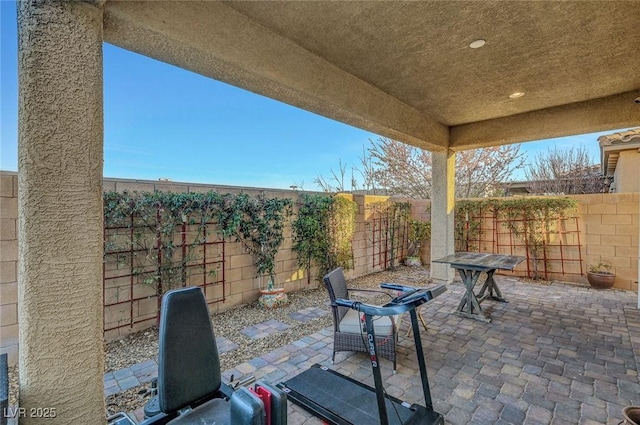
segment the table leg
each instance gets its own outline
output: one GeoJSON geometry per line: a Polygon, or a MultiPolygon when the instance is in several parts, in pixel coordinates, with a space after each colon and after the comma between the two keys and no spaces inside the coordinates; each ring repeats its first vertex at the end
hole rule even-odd
{"type": "MultiPolygon", "coordinates": [[[[428,331],[428,327],[422,315],[420,308],[423,306],[416,308],[416,312],[418,318],[422,324],[425,331],[428,331]]],[[[409,327],[407,331],[406,336],[411,336],[413,329],[411,325],[411,322],[409,322],[409,327]]]]}
{"type": "Polygon", "coordinates": [[[492,320],[487,317],[482,310],[473,290],[481,272],[468,270],[458,269],[458,271],[466,288],[466,292],[459,304],[456,310],[456,314],[466,317],[480,320],[485,322],[489,322],[492,320]]]}
{"type": "Polygon", "coordinates": [[[504,302],[508,302],[503,296],[497,284],[493,278],[493,276],[496,270],[495,269],[487,271],[487,278],[482,287],[478,295],[478,298],[483,298],[487,289],[488,291],[488,297],[496,301],[504,302]]]}

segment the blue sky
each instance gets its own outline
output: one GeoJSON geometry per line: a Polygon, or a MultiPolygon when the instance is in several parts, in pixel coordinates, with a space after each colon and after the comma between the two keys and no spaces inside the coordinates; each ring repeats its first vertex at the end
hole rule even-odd
{"type": "MultiPolygon", "coordinates": [[[[104,176],[109,177],[148,179],[168,178],[174,181],[285,188],[295,184],[307,190],[317,190],[312,180],[319,175],[328,176],[330,169],[337,169],[339,159],[348,164],[358,164],[363,146],[376,135],[137,54],[105,43],[104,53],[104,176]]],[[[0,169],[17,171],[17,51],[15,2],[1,1],[1,38],[0,169]]],[[[599,163],[598,136],[609,132],[523,144],[528,159],[554,145],[561,148],[582,143],[599,163]]]]}

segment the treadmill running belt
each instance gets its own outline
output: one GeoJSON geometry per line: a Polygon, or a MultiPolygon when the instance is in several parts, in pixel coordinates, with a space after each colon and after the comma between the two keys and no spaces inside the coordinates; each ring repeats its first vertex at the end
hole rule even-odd
{"type": "MultiPolygon", "coordinates": [[[[315,365],[309,369],[281,384],[285,389],[289,389],[288,396],[291,400],[337,424],[369,425],[380,424],[379,413],[375,390],[359,382],[327,369],[323,369],[319,365],[315,365]]],[[[392,397],[385,398],[389,425],[428,424],[439,422],[440,415],[419,405],[410,405],[392,397]]]]}

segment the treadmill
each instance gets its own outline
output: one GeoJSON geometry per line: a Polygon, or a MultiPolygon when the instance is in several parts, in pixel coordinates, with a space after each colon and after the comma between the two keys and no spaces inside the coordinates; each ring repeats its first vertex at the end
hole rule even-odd
{"type": "Polygon", "coordinates": [[[363,314],[365,319],[366,333],[363,337],[368,341],[375,388],[369,386],[322,366],[316,364],[298,375],[278,385],[287,395],[290,400],[333,425],[360,425],[364,424],[385,425],[444,425],[444,419],[442,415],[434,411],[432,401],[417,316],[416,308],[446,291],[446,285],[439,285],[429,288],[418,288],[388,283],[383,283],[380,287],[402,292],[401,294],[383,306],[375,306],[356,301],[341,299],[336,300],[335,305],[351,308],[363,314]],[[374,335],[373,316],[392,316],[401,314],[409,311],[410,315],[422,385],[425,406],[408,403],[386,394],[383,386],[374,335]]]}

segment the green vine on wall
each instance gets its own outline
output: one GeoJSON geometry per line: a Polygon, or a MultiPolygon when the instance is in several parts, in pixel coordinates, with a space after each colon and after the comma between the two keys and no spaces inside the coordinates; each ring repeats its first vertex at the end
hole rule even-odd
{"type": "Polygon", "coordinates": [[[314,265],[318,268],[320,277],[337,267],[348,269],[353,268],[353,257],[352,240],[355,233],[357,205],[352,201],[343,197],[320,194],[302,194],[300,201],[297,217],[292,224],[293,234],[293,244],[292,249],[298,254],[298,266],[309,272],[314,265]]]}
{"type": "Polygon", "coordinates": [[[302,194],[301,197],[297,217],[292,223],[293,237],[293,244],[292,249],[298,254],[298,266],[309,272],[314,264],[320,271],[319,275],[322,276],[329,271],[328,261],[331,243],[331,239],[328,231],[329,221],[329,217],[334,198],[326,195],[310,194],[302,194]]]}
{"type": "Polygon", "coordinates": [[[105,257],[116,252],[118,262],[124,262],[123,253],[128,250],[136,253],[131,260],[131,274],[137,277],[140,283],[155,286],[160,295],[170,289],[185,285],[188,266],[193,259],[196,249],[206,238],[206,225],[215,217],[216,207],[220,202],[220,195],[212,192],[205,194],[153,192],[120,192],[105,192],[103,196],[104,206],[104,226],[121,229],[108,235],[105,241],[105,257]],[[182,228],[183,224],[195,225],[196,229],[191,242],[186,245],[184,255],[177,255],[176,233],[182,228]]]}
{"type": "Polygon", "coordinates": [[[475,251],[479,250],[478,242],[480,233],[483,211],[487,206],[487,200],[482,200],[478,201],[474,200],[458,200],[455,205],[454,226],[454,238],[456,251],[475,251]]]}
{"type": "Polygon", "coordinates": [[[258,275],[267,275],[273,280],[276,266],[275,257],[284,238],[283,233],[287,217],[291,214],[291,199],[267,198],[263,196],[252,197],[246,194],[221,194],[211,191],[206,193],[132,192],[104,192],[104,226],[121,229],[107,236],[105,243],[105,256],[117,254],[117,261],[123,262],[122,254],[129,249],[144,254],[133,256],[131,273],[139,278],[140,283],[155,286],[159,296],[170,289],[185,285],[190,264],[199,247],[210,232],[207,223],[216,222],[215,228],[222,238],[233,238],[240,243],[253,255],[258,275]],[[197,227],[195,233],[182,255],[176,254],[176,239],[183,224],[197,227]]]}
{"type": "Polygon", "coordinates": [[[415,219],[410,219],[408,223],[408,257],[420,257],[422,244],[431,237],[431,222],[415,219]]]}
{"type": "Polygon", "coordinates": [[[371,204],[370,208],[381,217],[386,217],[385,237],[388,242],[387,248],[389,253],[389,264],[388,269],[393,270],[395,269],[398,252],[398,248],[405,242],[406,232],[411,210],[411,204],[407,202],[388,201],[371,204]]]}
{"type": "Polygon", "coordinates": [[[539,279],[538,266],[539,262],[547,257],[546,248],[549,241],[549,235],[558,231],[554,225],[557,220],[571,213],[575,213],[577,206],[577,200],[566,198],[521,198],[502,202],[494,207],[499,217],[506,220],[504,224],[518,238],[525,243],[533,260],[533,279],[539,279]]]}
{"type": "Polygon", "coordinates": [[[553,224],[560,219],[576,213],[577,201],[569,198],[545,197],[527,197],[523,198],[470,200],[461,200],[456,203],[455,218],[455,234],[456,250],[465,251],[472,251],[479,250],[478,242],[480,238],[481,224],[485,212],[490,212],[503,222],[503,226],[509,229],[512,234],[522,241],[533,261],[533,278],[539,278],[538,268],[539,262],[544,260],[547,256],[546,248],[549,242],[549,236],[558,231],[553,224]]]}
{"type": "Polygon", "coordinates": [[[330,254],[328,260],[329,271],[339,267],[350,269],[354,268],[353,239],[356,228],[356,217],[358,210],[357,204],[353,201],[344,197],[339,196],[335,196],[329,219],[329,229],[331,237],[330,254]]]}
{"type": "Polygon", "coordinates": [[[389,212],[390,224],[387,228],[390,244],[390,265],[389,269],[394,270],[396,265],[397,253],[399,246],[404,243],[404,235],[400,232],[406,232],[406,228],[408,223],[411,209],[411,204],[407,202],[391,202],[389,206],[389,212]]]}
{"type": "Polygon", "coordinates": [[[233,223],[230,233],[234,236],[236,241],[242,243],[246,250],[252,254],[256,268],[256,276],[267,276],[271,283],[275,283],[276,263],[276,255],[284,239],[284,230],[287,220],[291,214],[292,200],[285,198],[267,198],[262,195],[255,197],[242,193],[234,197],[233,202],[225,204],[229,206],[224,212],[226,223],[233,223]]]}

